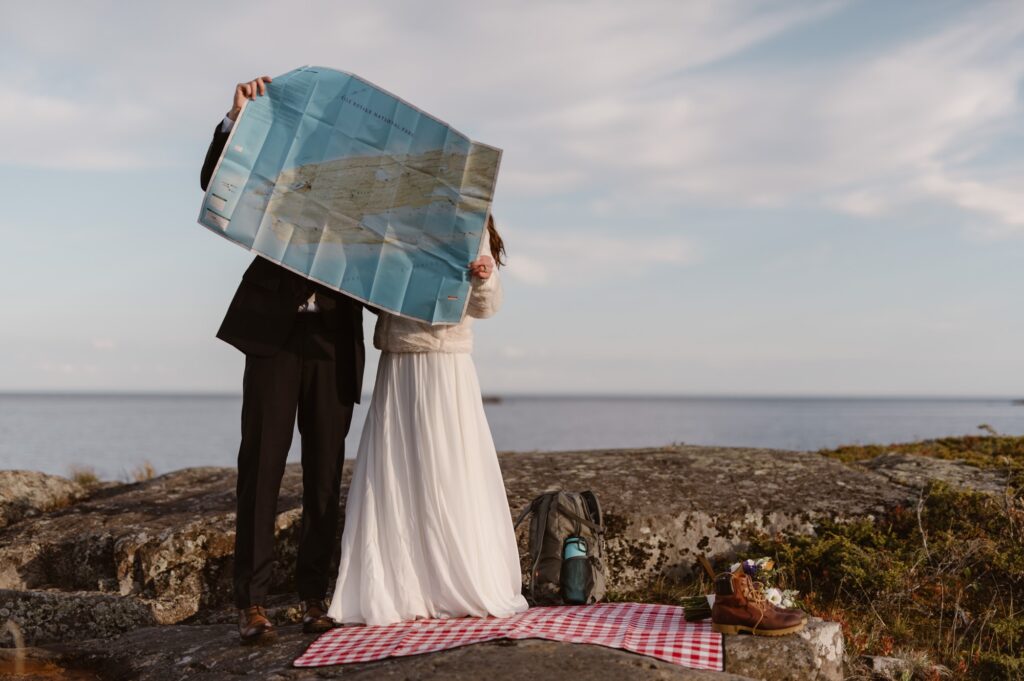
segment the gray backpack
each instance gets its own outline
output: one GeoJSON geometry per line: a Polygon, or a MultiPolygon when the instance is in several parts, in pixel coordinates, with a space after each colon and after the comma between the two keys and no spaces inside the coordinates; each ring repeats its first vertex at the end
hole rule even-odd
{"type": "Polygon", "coordinates": [[[529,580],[524,594],[531,605],[542,605],[597,602],[603,599],[606,589],[604,524],[600,506],[595,495],[589,491],[578,493],[557,490],[543,493],[526,506],[515,521],[515,529],[530,515],[528,553],[530,564],[529,580]],[[562,560],[567,538],[577,546],[585,547],[586,555],[562,560]]]}

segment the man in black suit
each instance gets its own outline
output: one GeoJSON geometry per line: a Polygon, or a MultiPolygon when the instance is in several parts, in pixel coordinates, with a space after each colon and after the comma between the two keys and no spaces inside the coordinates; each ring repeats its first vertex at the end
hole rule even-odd
{"type": "MultiPolygon", "coordinates": [[[[265,642],[276,635],[266,615],[265,602],[271,574],[277,499],[297,415],[300,433],[303,480],[303,509],[296,572],[297,589],[303,604],[303,631],[322,632],[332,626],[324,601],[338,521],[340,484],[345,438],[349,428],[354,404],[360,401],[364,356],[361,303],[307,279],[259,256],[247,268],[216,336],[245,353],[241,439],[238,460],[236,534],[234,564],[234,596],[239,612],[239,632],[243,643],[265,642]]],[[[246,100],[264,95],[270,78],[265,76],[236,86],[232,108],[215,130],[201,172],[200,185],[205,192],[235,120],[246,100]]]]}

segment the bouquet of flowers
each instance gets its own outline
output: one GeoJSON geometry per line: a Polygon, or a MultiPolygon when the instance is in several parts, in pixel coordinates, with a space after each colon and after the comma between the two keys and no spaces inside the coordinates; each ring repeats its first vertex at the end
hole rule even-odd
{"type": "MultiPolygon", "coordinates": [[[[776,577],[774,560],[768,556],[756,559],[748,559],[732,564],[729,571],[735,573],[742,571],[750,576],[755,586],[763,592],[768,602],[778,607],[789,608],[799,607],[798,602],[799,592],[795,590],[781,589],[776,586],[776,577]]],[[[709,618],[715,597],[714,593],[682,599],[684,618],[688,621],[696,621],[709,618]]]]}
{"type": "Polygon", "coordinates": [[[768,602],[773,605],[785,608],[791,608],[798,607],[798,600],[799,592],[795,590],[783,590],[775,586],[774,559],[768,557],[763,557],[755,560],[749,559],[732,564],[729,571],[734,573],[741,570],[750,576],[755,585],[764,593],[768,602]]]}

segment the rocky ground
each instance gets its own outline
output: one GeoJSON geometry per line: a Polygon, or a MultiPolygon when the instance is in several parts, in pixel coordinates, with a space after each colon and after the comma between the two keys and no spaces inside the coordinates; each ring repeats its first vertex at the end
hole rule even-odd
{"type": "MultiPolygon", "coordinates": [[[[778,639],[726,637],[726,669],[734,676],[699,674],[622,651],[540,641],[499,642],[417,657],[335,669],[298,670],[289,665],[311,639],[294,626],[290,566],[294,565],[302,479],[297,465],[288,466],[278,507],[278,563],[273,582],[273,616],[283,627],[280,643],[264,650],[238,647],[231,622],[230,587],[233,536],[234,470],[229,468],[186,469],[134,484],[105,484],[86,489],[64,478],[20,471],[0,471],[0,624],[10,619],[20,626],[26,650],[0,650],[0,671],[13,671],[16,656],[39,678],[90,678],[170,680],[228,678],[242,674],[265,679],[320,678],[481,678],[484,669],[491,679],[534,677],[541,679],[575,673],[584,678],[697,678],[841,679],[843,674],[842,635],[837,624],[814,621],[803,635],[778,639]]],[[[679,446],[644,450],[501,454],[501,462],[512,516],[542,490],[558,487],[594,490],[604,506],[608,527],[610,588],[620,591],[639,589],[657,580],[686,578],[694,573],[696,556],[702,553],[722,564],[745,552],[748,536],[759,531],[813,532],[815,521],[862,518],[915,499],[922,484],[936,478],[973,489],[996,490],[1006,483],[997,471],[905,454],[886,454],[852,466],[814,453],[679,446]]],[[[345,490],[351,475],[350,461],[342,481],[345,490]]],[[[6,633],[0,645],[15,645],[6,633]]]]}

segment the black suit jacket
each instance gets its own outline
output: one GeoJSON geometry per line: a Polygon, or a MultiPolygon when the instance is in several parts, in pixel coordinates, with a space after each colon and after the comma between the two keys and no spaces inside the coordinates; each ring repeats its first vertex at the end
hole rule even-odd
{"type": "MultiPolygon", "coordinates": [[[[288,339],[300,305],[315,291],[324,325],[334,337],[339,393],[342,400],[356,403],[360,401],[365,353],[363,335],[361,302],[303,277],[258,255],[245,272],[216,336],[249,355],[268,356],[276,354],[288,339]]],[[[201,189],[206,190],[229,134],[221,131],[218,123],[204,161],[200,177],[201,189]]]]}

